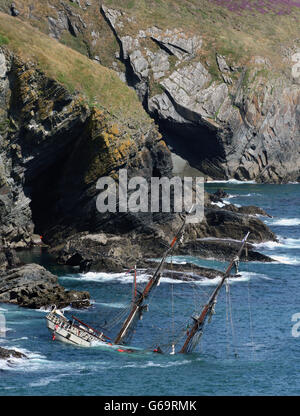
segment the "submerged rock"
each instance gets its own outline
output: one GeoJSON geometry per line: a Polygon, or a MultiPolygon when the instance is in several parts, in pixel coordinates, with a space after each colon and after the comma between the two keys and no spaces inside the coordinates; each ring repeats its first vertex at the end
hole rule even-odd
{"type": "Polygon", "coordinates": [[[18,351],[8,349],[1,347],[0,348],[0,359],[6,359],[6,360],[10,358],[26,358],[28,357],[24,354],[18,351]]]}

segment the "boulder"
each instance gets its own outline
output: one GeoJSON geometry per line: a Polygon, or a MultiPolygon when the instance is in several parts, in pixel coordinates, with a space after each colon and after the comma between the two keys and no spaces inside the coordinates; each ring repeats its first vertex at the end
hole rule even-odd
{"type": "Polygon", "coordinates": [[[24,354],[18,351],[8,349],[1,347],[0,348],[0,359],[6,359],[6,360],[13,357],[14,358],[26,358],[28,357],[24,354]]]}
{"type": "Polygon", "coordinates": [[[76,308],[82,308],[90,305],[88,292],[80,292],[73,290],[69,291],[59,285],[57,277],[38,264],[27,264],[15,268],[9,269],[0,273],[0,302],[4,302],[16,304],[24,307],[35,308],[47,307],[54,304],[59,308],[62,308],[71,305],[76,308]]]}

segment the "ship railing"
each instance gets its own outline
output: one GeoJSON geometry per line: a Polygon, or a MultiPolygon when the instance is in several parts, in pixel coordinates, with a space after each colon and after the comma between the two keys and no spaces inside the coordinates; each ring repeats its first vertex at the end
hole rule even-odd
{"type": "Polygon", "coordinates": [[[100,336],[93,334],[89,333],[85,328],[77,326],[76,324],[71,323],[65,319],[65,321],[63,318],[55,316],[49,314],[47,317],[55,324],[60,326],[59,327],[64,329],[72,333],[77,336],[81,337],[87,341],[91,341],[95,339],[95,338],[98,340],[102,340],[100,336]]]}

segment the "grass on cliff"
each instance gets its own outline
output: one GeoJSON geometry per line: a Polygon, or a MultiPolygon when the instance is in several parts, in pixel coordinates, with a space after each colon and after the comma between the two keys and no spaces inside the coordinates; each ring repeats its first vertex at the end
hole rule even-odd
{"type": "Polygon", "coordinates": [[[125,85],[119,78],[115,72],[108,69],[95,62],[78,52],[62,44],[37,30],[27,23],[22,21],[15,17],[11,17],[4,13],[0,13],[0,45],[5,44],[8,48],[16,53],[24,60],[32,61],[37,63],[39,68],[48,76],[56,80],[65,85],[70,92],[78,91],[86,100],[90,106],[95,106],[108,112],[112,118],[117,119],[122,124],[130,124],[134,127],[138,127],[142,124],[146,123],[150,123],[150,119],[143,109],[134,91],[125,85]]]}
{"type": "Polygon", "coordinates": [[[217,52],[231,58],[237,62],[246,62],[252,55],[261,55],[269,58],[274,68],[280,69],[283,64],[280,58],[280,47],[290,47],[300,36],[300,6],[287,5],[287,1],[275,0],[251,0],[245,1],[237,0],[233,1],[219,0],[125,0],[120,3],[119,0],[105,0],[104,4],[108,7],[124,10],[128,15],[136,17],[137,24],[141,29],[155,25],[162,29],[182,28],[186,32],[196,33],[203,37],[203,47],[201,52],[204,59],[209,58],[217,52]]]}
{"type": "MultiPolygon", "coordinates": [[[[225,56],[228,64],[248,65],[251,57],[257,55],[269,58],[274,72],[291,71],[282,57],[286,49],[300,41],[300,6],[299,2],[288,0],[124,0],[106,0],[90,2],[88,7],[84,7],[84,1],[80,7],[72,1],[50,0],[18,0],[17,7],[20,12],[18,18],[26,21],[47,35],[50,31],[48,17],[58,20],[58,13],[65,13],[65,7],[71,8],[75,20],[79,18],[85,25],[77,36],[73,36],[66,30],[61,33],[61,42],[85,55],[94,56],[99,56],[100,61],[104,66],[111,67],[119,47],[112,31],[100,12],[100,6],[103,5],[126,12],[123,29],[117,29],[120,35],[131,35],[136,36],[139,30],[155,26],[163,30],[177,28],[190,35],[196,34],[201,36],[204,44],[195,59],[207,63],[208,69],[214,79],[220,79],[220,75],[215,58],[216,52],[225,56]],[[127,21],[126,16],[132,18],[127,21]]],[[[8,14],[11,2],[7,0],[0,0],[0,9],[8,14]]],[[[147,47],[152,49],[148,42],[147,47]]]]}

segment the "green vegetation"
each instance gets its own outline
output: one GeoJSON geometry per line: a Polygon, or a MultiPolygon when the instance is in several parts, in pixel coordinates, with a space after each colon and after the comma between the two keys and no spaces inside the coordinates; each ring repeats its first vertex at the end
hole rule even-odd
{"type": "Polygon", "coordinates": [[[78,91],[90,106],[96,105],[99,108],[110,114],[113,119],[117,119],[122,121],[131,120],[132,124],[138,125],[152,122],[143,110],[134,91],[126,86],[119,78],[115,72],[108,69],[95,62],[91,61],[89,58],[45,35],[26,23],[2,13],[0,13],[0,33],[5,33],[9,42],[9,48],[19,55],[24,60],[35,61],[41,70],[48,76],[62,83],[71,93],[78,91]]]}
{"type": "MultiPolygon", "coordinates": [[[[181,28],[186,32],[197,33],[203,37],[203,49],[201,53],[202,57],[209,60],[210,64],[213,64],[212,56],[217,52],[225,56],[230,61],[246,64],[250,56],[257,55],[266,56],[271,60],[275,70],[280,69],[285,65],[279,58],[278,45],[290,45],[293,40],[299,37],[299,28],[300,8],[293,8],[290,15],[277,14],[273,11],[263,14],[254,10],[249,11],[243,10],[240,14],[207,0],[166,0],[162,1],[156,0],[138,0],[133,8],[130,1],[109,0],[104,2],[105,6],[123,10],[130,16],[135,16],[138,28],[145,28],[155,25],[163,29],[181,28]]],[[[215,68],[211,68],[212,74],[215,68]]]]}
{"type": "Polygon", "coordinates": [[[9,43],[9,39],[5,36],[0,33],[0,46],[5,45],[9,43]]]}
{"type": "MultiPolygon", "coordinates": [[[[278,48],[283,49],[290,46],[300,35],[299,28],[300,8],[288,6],[289,14],[278,13],[282,9],[274,7],[271,0],[264,2],[269,4],[263,14],[259,10],[256,0],[228,2],[212,0],[124,0],[104,0],[101,4],[125,12],[128,17],[134,19],[126,20],[123,29],[118,28],[119,36],[130,35],[135,36],[139,30],[155,26],[161,29],[182,29],[188,36],[199,35],[203,38],[203,45],[195,59],[208,63],[207,67],[214,80],[221,80],[215,61],[215,54],[218,53],[225,56],[228,64],[237,64],[241,67],[248,65],[251,57],[255,55],[263,56],[269,59],[272,64],[272,70],[279,73],[285,70],[287,64],[282,60],[278,48]]],[[[67,2],[76,9],[76,14],[86,25],[76,37],[66,31],[62,32],[60,41],[80,53],[91,57],[98,55],[101,63],[110,68],[115,58],[115,53],[119,50],[119,46],[111,29],[101,14],[98,1],[93,3],[84,10],[73,2],[67,2]]],[[[61,0],[48,0],[34,1],[33,18],[29,18],[26,11],[33,2],[28,0],[18,0],[18,8],[21,12],[18,18],[31,21],[29,23],[48,35],[49,31],[48,16],[57,19],[57,11],[61,9],[61,0]]],[[[0,9],[7,10],[10,2],[3,0],[0,4],[0,9]]],[[[147,48],[155,47],[148,42],[147,48]]]]}
{"type": "Polygon", "coordinates": [[[88,55],[87,47],[82,37],[82,34],[77,37],[72,36],[69,32],[65,31],[62,35],[61,39],[60,40],[63,44],[70,47],[80,53],[84,55],[88,55]]]}

